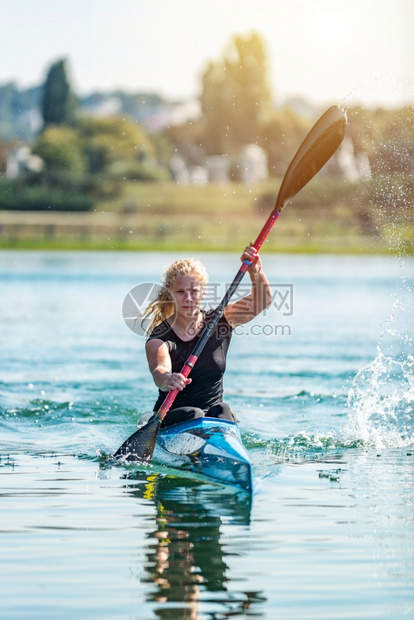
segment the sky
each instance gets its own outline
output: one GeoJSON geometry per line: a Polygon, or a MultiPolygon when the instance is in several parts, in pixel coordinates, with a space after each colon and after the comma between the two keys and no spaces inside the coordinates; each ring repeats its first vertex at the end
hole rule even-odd
{"type": "Polygon", "coordinates": [[[0,85],[12,81],[22,88],[42,84],[51,63],[63,57],[68,59],[70,78],[76,92],[85,95],[96,90],[109,91],[118,88],[131,92],[156,92],[171,100],[193,98],[200,94],[202,73],[208,62],[220,60],[233,36],[258,32],[266,42],[269,67],[268,78],[274,100],[281,103],[287,98],[300,96],[317,105],[332,104],[394,107],[414,103],[414,0],[73,0],[69,2],[54,0],[0,0],[0,85]]]}

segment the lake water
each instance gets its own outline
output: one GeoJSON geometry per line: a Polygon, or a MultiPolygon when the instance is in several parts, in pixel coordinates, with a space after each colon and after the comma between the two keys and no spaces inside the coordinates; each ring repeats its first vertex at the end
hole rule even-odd
{"type": "MultiPolygon", "coordinates": [[[[374,619],[414,617],[414,397],[413,348],[414,260],[401,258],[264,255],[263,263],[276,295],[268,312],[233,338],[225,380],[226,399],[237,412],[243,439],[253,462],[256,488],[252,503],[232,490],[155,465],[145,467],[113,465],[107,459],[135,428],[138,413],[151,410],[156,392],[146,367],[143,338],[132,333],[124,323],[121,311],[124,297],[136,284],[159,281],[159,274],[177,255],[169,254],[1,252],[0,257],[0,458],[0,569],[1,617],[6,619],[115,620],[261,618],[271,619],[374,619]]],[[[238,270],[239,258],[231,254],[200,255],[209,270],[211,304],[238,270]]]]}

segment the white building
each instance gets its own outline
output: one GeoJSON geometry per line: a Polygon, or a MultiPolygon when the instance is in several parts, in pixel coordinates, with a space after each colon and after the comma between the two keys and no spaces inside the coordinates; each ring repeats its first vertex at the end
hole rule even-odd
{"type": "Polygon", "coordinates": [[[26,172],[40,173],[44,166],[44,161],[38,156],[33,154],[28,145],[20,145],[7,153],[6,174],[7,178],[14,179],[26,172]]]}
{"type": "Polygon", "coordinates": [[[268,167],[267,154],[262,148],[255,144],[248,144],[242,148],[237,156],[233,157],[233,163],[237,166],[239,179],[238,180],[245,184],[253,184],[265,181],[268,177],[268,167]]]}

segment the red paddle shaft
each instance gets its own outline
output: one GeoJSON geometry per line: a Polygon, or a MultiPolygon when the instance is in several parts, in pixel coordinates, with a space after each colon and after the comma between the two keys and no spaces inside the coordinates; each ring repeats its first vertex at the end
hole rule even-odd
{"type": "MultiPolygon", "coordinates": [[[[206,325],[200,339],[187,359],[180,372],[186,378],[188,377],[207,341],[223,313],[230,299],[234,293],[245,274],[251,265],[251,261],[245,259],[242,264],[233,281],[221,302],[212,317],[206,325]]],[[[252,247],[258,252],[269,234],[273,226],[280,215],[280,211],[274,210],[269,217],[252,247]]],[[[157,416],[162,420],[168,412],[180,390],[175,389],[169,392],[158,411],[157,416]]]]}

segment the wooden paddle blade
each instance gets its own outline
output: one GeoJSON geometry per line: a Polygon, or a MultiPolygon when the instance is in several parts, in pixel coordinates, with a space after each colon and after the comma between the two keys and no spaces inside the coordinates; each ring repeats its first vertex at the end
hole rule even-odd
{"type": "Polygon", "coordinates": [[[149,462],[152,456],[157,438],[159,429],[162,421],[157,417],[156,417],[139,429],[124,442],[116,452],[114,456],[116,458],[122,458],[128,461],[142,461],[149,462]]]}
{"type": "Polygon", "coordinates": [[[310,131],[299,148],[287,170],[283,179],[276,202],[275,211],[281,211],[286,203],[302,189],[327,162],[337,149],[344,138],[346,126],[346,115],[343,109],[338,106],[331,106],[322,116],[310,131]]]}

